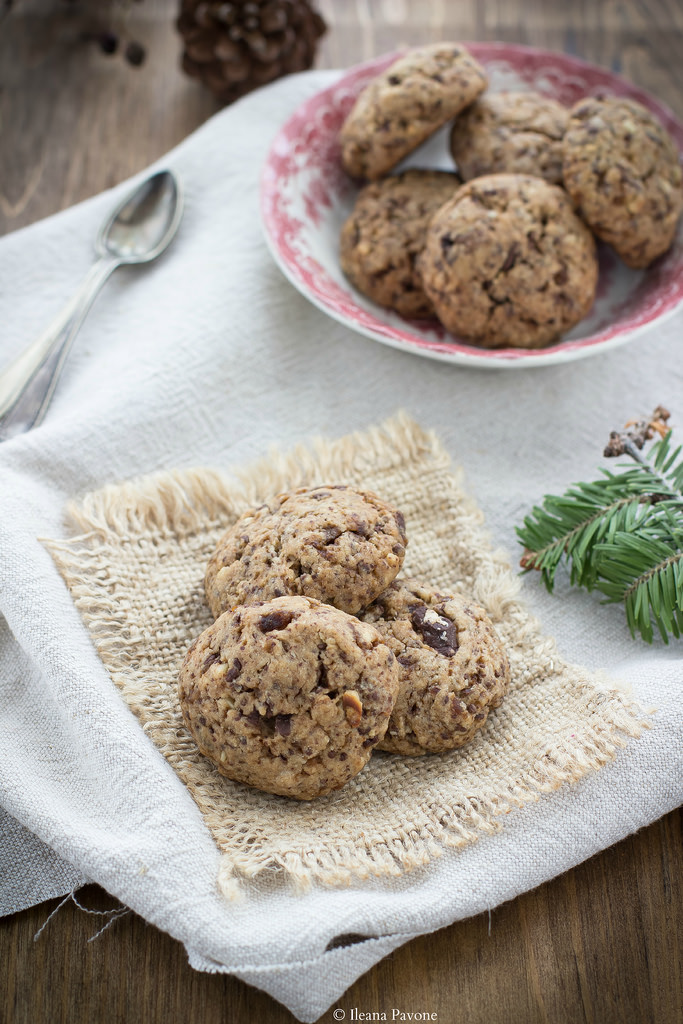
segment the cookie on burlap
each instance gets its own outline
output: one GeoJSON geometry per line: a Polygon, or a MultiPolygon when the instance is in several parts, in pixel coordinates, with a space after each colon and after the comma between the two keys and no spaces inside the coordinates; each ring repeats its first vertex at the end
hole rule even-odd
{"type": "Polygon", "coordinates": [[[415,580],[397,580],[361,615],[362,621],[372,624],[395,655],[399,666],[399,691],[386,734],[377,749],[408,755],[447,751],[466,744],[485,723],[490,710],[499,706],[510,685],[510,668],[506,652],[486,612],[478,605],[460,596],[442,594],[415,580]]]}
{"type": "Polygon", "coordinates": [[[461,183],[460,178],[453,172],[412,169],[367,185],[359,192],[352,212],[343,225],[340,242],[340,259],[342,270],[357,289],[381,306],[390,308],[407,317],[421,318],[434,316],[433,306],[425,294],[415,267],[416,257],[423,247],[428,224],[435,212],[452,196],[461,183]]]}
{"type": "Polygon", "coordinates": [[[359,96],[341,128],[342,164],[348,173],[356,177],[376,180],[385,174],[479,95],[488,84],[485,71],[462,44],[445,42],[415,49],[402,56],[368,84],[359,96]]]}
{"type": "Polygon", "coordinates": [[[568,128],[563,141],[563,181],[581,215],[598,237],[612,246],[629,267],[644,268],[671,246],[683,204],[682,177],[679,154],[675,143],[656,116],[636,101],[622,97],[589,97],[578,102],[571,110],[568,128]]]}
{"type": "Polygon", "coordinates": [[[466,180],[492,173],[510,172],[534,175],[556,184],[562,184],[562,140],[567,126],[569,110],[556,101],[536,92],[503,92],[496,93],[487,92],[477,99],[455,119],[451,130],[450,149],[462,178],[466,180]]]}
{"type": "Polygon", "coordinates": [[[417,260],[424,287],[440,320],[453,334],[487,348],[512,347],[537,348],[554,341],[586,315],[593,303],[598,276],[595,238],[577,215],[565,190],[533,176],[502,174],[480,177],[465,184],[434,216],[427,231],[425,248],[417,260]]]}
{"type": "Polygon", "coordinates": [[[179,699],[184,719],[201,752],[212,760],[222,775],[272,793],[307,801],[341,787],[362,770],[385,732],[398,689],[398,675],[395,657],[374,628],[341,611],[308,598],[287,597],[227,612],[201,634],[188,651],[179,677],[179,699]]]}
{"type": "Polygon", "coordinates": [[[207,599],[214,617],[234,607],[288,595],[309,596],[353,614],[375,599],[397,575],[403,562],[407,542],[404,519],[401,513],[370,491],[360,491],[340,485],[303,488],[278,495],[262,506],[244,513],[222,537],[207,567],[205,582],[207,599]]]}

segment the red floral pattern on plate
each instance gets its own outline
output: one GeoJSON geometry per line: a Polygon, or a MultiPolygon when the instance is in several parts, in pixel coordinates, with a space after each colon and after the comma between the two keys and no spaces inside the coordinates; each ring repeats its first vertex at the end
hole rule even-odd
{"type": "MultiPolygon", "coordinates": [[[[558,343],[540,350],[509,349],[487,350],[464,343],[446,332],[438,322],[410,321],[375,305],[355,290],[343,276],[338,262],[338,239],[341,226],[353,204],[358,186],[342,171],[338,131],[361,89],[397,57],[392,53],[354,68],[301,105],[283,126],[272,145],[264,167],[261,185],[261,211],[266,237],[273,256],[293,285],[325,312],[355,330],[384,343],[423,356],[466,365],[493,367],[546,365],[590,355],[631,340],[683,303],[683,225],[679,230],[671,250],[644,272],[627,268],[608,247],[600,244],[600,279],[593,311],[558,343]]],[[[632,97],[655,113],[683,151],[683,127],[662,103],[617,75],[566,55],[500,43],[471,43],[469,49],[488,71],[491,90],[532,88],[570,106],[584,95],[614,94],[632,97]]],[[[441,152],[425,160],[423,147],[409,162],[424,166],[450,166],[444,143],[441,152]]],[[[424,145],[438,145],[438,138],[424,145]]]]}

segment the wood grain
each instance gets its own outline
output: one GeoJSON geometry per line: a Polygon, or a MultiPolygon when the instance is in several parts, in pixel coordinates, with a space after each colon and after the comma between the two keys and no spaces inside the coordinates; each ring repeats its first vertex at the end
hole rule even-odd
{"type": "MultiPolygon", "coordinates": [[[[351,1009],[390,1015],[392,1009],[436,1012],[438,1022],[477,1024],[674,1024],[682,1019],[683,985],[681,974],[683,883],[683,813],[677,811],[560,877],[490,912],[409,942],[357,981],[337,1003],[351,1020],[351,1009]]],[[[266,995],[231,977],[199,974],[188,967],[183,947],[133,914],[118,920],[95,941],[89,941],[103,921],[66,904],[34,942],[33,937],[59,901],[54,900],[0,922],[0,962],[7,965],[7,985],[0,997],[0,1020],[14,1024],[142,1021],[146,1024],[216,1024],[220,1022],[290,1024],[295,1018],[266,995]]],[[[117,905],[94,885],[77,894],[88,908],[105,909],[117,905]]],[[[322,1024],[333,1024],[333,1007],[321,1019],[322,1024]]]]}
{"type": "MultiPolygon", "coordinates": [[[[365,975],[338,1002],[349,1020],[352,1007],[367,1013],[422,1010],[437,1013],[439,1022],[478,1024],[680,1024],[683,1020],[683,813],[679,810],[553,881],[493,911],[408,943],[365,975]]],[[[161,156],[218,109],[213,97],[179,71],[180,42],[173,26],[176,0],[149,0],[131,6],[123,30],[148,46],[148,60],[137,70],[81,41],[82,17],[96,4],[61,3],[57,0],[18,0],[15,11],[0,23],[0,234],[13,230],[119,182],[161,156]]],[[[232,978],[199,974],[188,967],[183,947],[132,913],[114,922],[98,939],[88,941],[105,921],[65,904],[34,942],[34,936],[58,901],[52,901],[0,921],[0,1022],[10,1024],[129,1024],[292,1022],[293,1016],[269,997],[232,978]]],[[[346,66],[401,46],[445,38],[511,41],[565,51],[617,71],[659,96],[683,119],[683,4],[678,0],[578,0],[573,4],[552,0],[318,0],[330,29],[319,50],[318,67],[346,66]]],[[[86,905],[101,910],[114,904],[103,891],[91,885],[79,895],[86,905]]],[[[331,1010],[321,1020],[333,1022],[331,1010]]]]}

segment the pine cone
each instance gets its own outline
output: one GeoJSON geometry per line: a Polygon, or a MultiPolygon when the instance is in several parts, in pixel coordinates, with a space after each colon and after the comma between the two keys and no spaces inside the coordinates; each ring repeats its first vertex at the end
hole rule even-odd
{"type": "Polygon", "coordinates": [[[186,45],[181,63],[186,73],[201,80],[224,103],[229,103],[259,86],[289,73],[308,69],[313,63],[317,41],[326,30],[325,22],[306,0],[233,0],[227,3],[216,0],[181,0],[180,12],[176,25],[186,45]]]}

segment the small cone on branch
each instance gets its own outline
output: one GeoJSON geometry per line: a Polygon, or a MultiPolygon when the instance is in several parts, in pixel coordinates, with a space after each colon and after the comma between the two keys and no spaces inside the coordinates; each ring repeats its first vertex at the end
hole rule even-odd
{"type": "Polygon", "coordinates": [[[310,68],[314,60],[317,42],[326,30],[325,22],[307,0],[232,0],[226,3],[219,0],[181,0],[180,13],[176,24],[184,42],[182,65],[186,73],[201,80],[221,102],[228,104],[259,86],[287,74],[310,68]]]}

